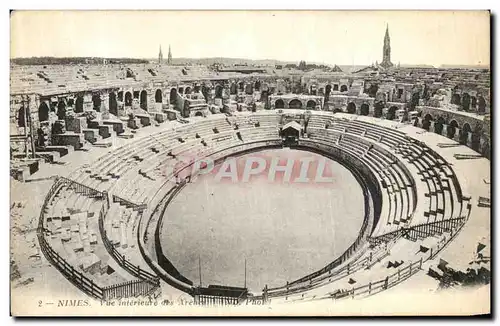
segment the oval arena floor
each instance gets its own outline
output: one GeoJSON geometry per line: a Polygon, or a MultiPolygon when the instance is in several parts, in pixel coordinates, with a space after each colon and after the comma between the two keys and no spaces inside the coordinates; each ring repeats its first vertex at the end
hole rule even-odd
{"type": "Polygon", "coordinates": [[[354,242],[362,225],[364,213],[362,189],[349,170],[337,162],[310,152],[286,149],[270,149],[237,157],[238,182],[231,182],[229,178],[217,179],[217,174],[222,164],[215,167],[212,173],[199,176],[182,190],[166,209],[161,232],[163,250],[175,267],[195,284],[199,284],[199,259],[203,286],[214,284],[233,286],[244,286],[245,259],[247,266],[247,285],[250,291],[260,292],[266,284],[271,287],[283,284],[322,268],[339,256],[354,242]],[[283,180],[284,174],[278,172],[274,181],[269,180],[269,166],[272,158],[280,158],[279,166],[284,166],[287,159],[293,159],[294,165],[289,183],[283,180]],[[249,182],[243,182],[242,173],[246,161],[252,157],[261,157],[267,162],[266,168],[262,173],[250,177],[249,182]],[[300,158],[312,158],[307,174],[310,181],[305,183],[294,182],[300,173],[300,158]],[[314,182],[317,173],[332,180],[324,183],[314,182]],[[318,167],[320,160],[327,160],[323,173],[318,167]]]}

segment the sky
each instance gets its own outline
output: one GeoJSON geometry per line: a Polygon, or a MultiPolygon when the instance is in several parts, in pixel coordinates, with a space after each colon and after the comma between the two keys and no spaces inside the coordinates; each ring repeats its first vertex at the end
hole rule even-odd
{"type": "Polygon", "coordinates": [[[345,65],[364,65],[382,61],[383,40],[387,24],[390,32],[393,63],[441,65],[490,65],[490,17],[488,11],[14,11],[11,15],[11,57],[51,56],[62,57],[78,56],[152,58],[157,58],[160,44],[165,58],[170,44],[173,57],[224,57],[258,59],[272,59],[297,62],[301,61],[345,65]]]}

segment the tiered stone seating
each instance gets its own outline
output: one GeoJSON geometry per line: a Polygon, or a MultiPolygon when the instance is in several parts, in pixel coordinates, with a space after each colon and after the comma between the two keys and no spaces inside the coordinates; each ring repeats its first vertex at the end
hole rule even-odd
{"type": "Polygon", "coordinates": [[[98,217],[103,201],[92,198],[76,193],[71,186],[62,186],[49,205],[45,217],[45,225],[50,231],[51,236],[47,239],[51,247],[72,266],[80,270],[90,279],[100,286],[110,285],[134,279],[133,277],[119,267],[104,247],[98,227],[98,217]]]}

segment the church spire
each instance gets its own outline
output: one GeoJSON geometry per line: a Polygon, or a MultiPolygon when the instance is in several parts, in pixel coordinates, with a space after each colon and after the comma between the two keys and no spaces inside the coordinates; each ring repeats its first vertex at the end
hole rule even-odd
{"type": "Polygon", "coordinates": [[[172,65],[172,56],[170,44],[169,43],[169,47],[168,54],[167,63],[168,65],[172,65]]]}
{"type": "Polygon", "coordinates": [[[384,38],[383,53],[383,60],[381,64],[380,65],[384,68],[388,68],[393,66],[393,64],[391,61],[391,51],[390,40],[388,24],[386,26],[386,30],[384,38]]]}
{"type": "Polygon", "coordinates": [[[159,49],[158,62],[160,64],[161,64],[163,60],[163,56],[161,47],[161,43],[159,49]]]}

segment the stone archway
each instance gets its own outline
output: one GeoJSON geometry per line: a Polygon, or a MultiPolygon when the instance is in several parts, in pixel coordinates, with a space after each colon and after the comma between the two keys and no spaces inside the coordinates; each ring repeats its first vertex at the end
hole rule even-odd
{"type": "Polygon", "coordinates": [[[475,96],[471,96],[471,108],[473,109],[477,109],[477,98],[475,96]]]}
{"type": "Polygon", "coordinates": [[[112,93],[109,93],[109,98],[108,102],[109,112],[110,113],[116,116],[118,115],[118,107],[117,102],[116,95],[114,92],[110,92],[112,93]]]}
{"type": "Polygon", "coordinates": [[[101,99],[100,94],[96,93],[92,95],[93,109],[98,112],[100,112],[101,106],[101,99]]]}
{"type": "Polygon", "coordinates": [[[66,103],[62,100],[60,100],[57,105],[57,115],[59,120],[64,120],[66,115],[66,103]]]}
{"type": "Polygon", "coordinates": [[[374,117],[379,118],[383,115],[384,102],[380,101],[376,103],[375,102],[374,109],[374,117]]]}
{"type": "Polygon", "coordinates": [[[456,133],[457,127],[458,129],[458,124],[456,120],[452,120],[447,126],[447,130],[446,135],[448,138],[453,139],[456,133]]]}
{"type": "Polygon", "coordinates": [[[26,111],[24,106],[23,106],[18,110],[17,117],[18,123],[18,127],[24,127],[26,126],[25,117],[26,116],[25,111],[26,111]]]}
{"type": "Polygon", "coordinates": [[[434,133],[441,135],[444,127],[445,122],[446,123],[444,118],[441,116],[440,115],[434,124],[434,133]]]}
{"type": "Polygon", "coordinates": [[[126,92],[125,95],[125,106],[130,106],[128,107],[132,106],[132,100],[133,102],[132,93],[130,92],[126,92]]]}
{"type": "Polygon", "coordinates": [[[429,131],[431,123],[434,119],[433,118],[430,114],[426,114],[424,117],[422,124],[422,129],[429,131]]]}
{"type": "Polygon", "coordinates": [[[361,106],[360,111],[360,115],[367,116],[369,115],[369,105],[365,103],[364,102],[361,106]]]}
{"type": "Polygon", "coordinates": [[[202,112],[199,111],[195,113],[195,117],[203,117],[203,116],[202,112]]]}
{"type": "Polygon", "coordinates": [[[140,94],[140,108],[146,111],[147,111],[148,107],[147,100],[147,94],[146,90],[142,90],[140,94]]]}
{"type": "Polygon", "coordinates": [[[396,117],[396,113],[398,109],[396,106],[392,106],[388,109],[387,113],[387,117],[385,117],[389,120],[394,120],[396,117]]]}
{"type": "Polygon", "coordinates": [[[283,100],[281,99],[277,99],[275,102],[275,108],[278,109],[283,109],[285,106],[285,104],[283,100]]]}
{"type": "Polygon", "coordinates": [[[189,87],[186,87],[185,92],[186,96],[188,94],[191,94],[191,87],[187,86],[189,87]]]}
{"type": "Polygon", "coordinates": [[[292,109],[301,109],[302,107],[302,103],[301,101],[297,99],[294,99],[289,102],[289,108],[292,109]]]}
{"type": "Polygon", "coordinates": [[[237,93],[237,87],[236,83],[232,82],[234,83],[231,83],[230,88],[230,95],[236,95],[237,93]]]}
{"type": "Polygon", "coordinates": [[[486,109],[486,102],[483,96],[479,96],[477,106],[478,110],[477,108],[478,113],[485,113],[486,109]]]}
{"type": "Polygon", "coordinates": [[[315,109],[316,107],[316,102],[313,100],[308,100],[306,104],[306,107],[309,109],[315,109]]]}
{"type": "Polygon", "coordinates": [[[349,102],[347,106],[347,113],[352,114],[356,114],[356,107],[355,103],[351,102],[349,102]]]}
{"type": "Polygon", "coordinates": [[[83,96],[77,96],[75,103],[75,113],[79,113],[83,112],[83,106],[84,100],[83,96]]]}
{"type": "Polygon", "coordinates": [[[155,103],[162,103],[163,101],[163,95],[161,89],[157,89],[155,93],[155,103]]]}
{"type": "Polygon", "coordinates": [[[215,98],[222,98],[223,96],[223,86],[219,85],[216,85],[215,88],[215,98]]]}
{"type": "MultiPolygon", "coordinates": [[[[39,122],[46,121],[50,120],[49,119],[49,108],[45,102],[42,102],[39,107],[38,110],[38,112],[39,122]]],[[[82,100],[83,102],[83,99],[82,100]]],[[[77,101],[78,103],[78,100],[77,101]]]]}
{"type": "Polygon", "coordinates": [[[462,101],[461,106],[462,110],[467,111],[471,110],[470,109],[471,99],[469,94],[468,93],[464,93],[462,96],[462,101]]]}
{"type": "Polygon", "coordinates": [[[172,88],[170,91],[169,96],[169,101],[171,105],[175,106],[177,103],[177,90],[176,88],[172,88]]]}
{"type": "Polygon", "coordinates": [[[469,124],[467,123],[466,122],[463,126],[461,132],[460,130],[459,142],[460,144],[467,145],[469,134],[470,132],[471,134],[472,130],[469,124]]]}
{"type": "Polygon", "coordinates": [[[124,93],[123,91],[119,91],[117,95],[118,100],[119,102],[123,102],[124,100],[124,93]]]}
{"type": "Polygon", "coordinates": [[[254,86],[254,90],[256,91],[260,91],[261,89],[261,83],[258,79],[256,82],[255,80],[254,86]]]}
{"type": "Polygon", "coordinates": [[[461,99],[460,95],[455,93],[455,94],[452,95],[451,100],[451,104],[453,104],[461,106],[461,99]]]}
{"type": "Polygon", "coordinates": [[[253,85],[252,83],[248,83],[245,87],[245,94],[250,95],[254,94],[253,93],[253,85]]]}
{"type": "Polygon", "coordinates": [[[341,85],[340,90],[340,92],[347,92],[348,90],[347,85],[341,85]]]}
{"type": "Polygon", "coordinates": [[[242,81],[238,83],[238,87],[239,91],[243,92],[245,89],[245,85],[243,81],[242,81]]]}
{"type": "Polygon", "coordinates": [[[471,143],[470,145],[472,149],[478,152],[480,152],[480,144],[482,132],[482,126],[479,124],[477,124],[471,134],[471,143]]]}

